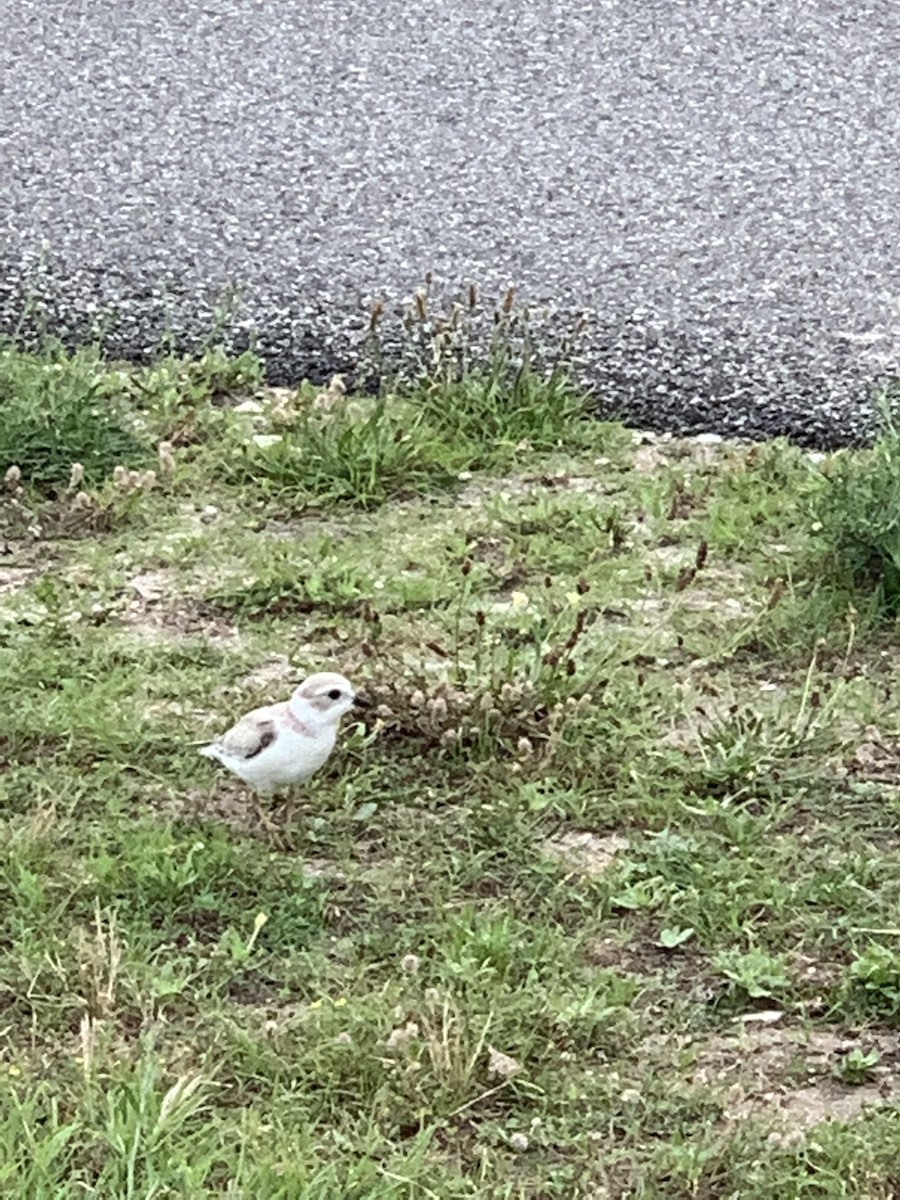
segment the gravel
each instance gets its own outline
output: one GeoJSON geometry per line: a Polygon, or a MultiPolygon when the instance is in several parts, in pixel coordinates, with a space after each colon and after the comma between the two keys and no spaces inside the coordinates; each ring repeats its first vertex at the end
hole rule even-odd
{"type": "Polygon", "coordinates": [[[549,329],[564,329],[586,315],[576,366],[603,406],[649,428],[766,436],[786,433],[809,445],[831,446],[867,436],[870,388],[897,372],[900,351],[900,262],[895,185],[900,128],[900,7],[892,0],[530,0],[378,0],[341,0],[69,1],[57,6],[27,0],[6,9],[0,60],[0,331],[41,323],[74,339],[103,324],[109,351],[135,357],[151,353],[165,331],[182,346],[207,336],[235,284],[242,302],[228,334],[238,346],[255,332],[276,384],[353,367],[372,302],[382,298],[391,310],[431,272],[437,287],[453,291],[473,281],[491,298],[514,282],[523,301],[554,310],[549,329]]]}

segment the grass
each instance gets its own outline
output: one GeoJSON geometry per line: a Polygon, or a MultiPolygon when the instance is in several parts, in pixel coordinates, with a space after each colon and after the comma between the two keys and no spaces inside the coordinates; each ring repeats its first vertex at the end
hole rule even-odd
{"type": "Polygon", "coordinates": [[[305,386],[295,394],[265,390],[253,358],[166,359],[139,371],[89,355],[8,355],[0,420],[0,474],[17,465],[0,494],[0,673],[6,705],[0,741],[0,1005],[0,1191],[30,1197],[502,1198],[549,1197],[890,1197],[898,1191],[896,1104],[900,1093],[900,807],[891,590],[842,550],[868,519],[891,446],[814,461],[794,448],[650,442],[586,417],[586,400],[518,357],[369,399],[305,386]],[[371,718],[344,728],[339,751],[311,788],[258,814],[240,788],[196,754],[195,744],[245,708],[283,695],[300,673],[327,665],[346,670],[376,702],[371,718]],[[38,407],[48,394],[70,414],[49,436],[38,407]],[[98,454],[88,472],[85,430],[98,454]]]}

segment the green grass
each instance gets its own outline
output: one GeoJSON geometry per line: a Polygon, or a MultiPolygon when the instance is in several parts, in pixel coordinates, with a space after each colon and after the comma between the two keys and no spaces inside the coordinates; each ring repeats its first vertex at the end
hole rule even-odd
{"type": "Polygon", "coordinates": [[[5,704],[0,741],[0,1192],[38,1198],[234,1197],[305,1198],[888,1197],[898,1192],[896,1105],[900,1096],[900,783],[893,616],[882,579],[851,561],[847,530],[862,523],[894,446],[814,462],[791,446],[638,445],[626,430],[593,422],[566,380],[502,358],[481,374],[441,375],[379,399],[266,391],[254,359],[165,360],[140,371],[91,357],[8,355],[0,427],[22,472],[0,492],[0,533],[12,552],[0,559],[0,676],[5,704]],[[335,757],[306,791],[258,807],[195,748],[244,708],[283,696],[299,674],[329,665],[347,671],[376,704],[364,723],[346,725],[335,757]],[[88,435],[98,455],[80,501],[66,485],[88,435]],[[36,399],[52,393],[71,416],[49,436],[36,399]],[[114,482],[115,466],[156,469],[152,483],[114,482]]]}

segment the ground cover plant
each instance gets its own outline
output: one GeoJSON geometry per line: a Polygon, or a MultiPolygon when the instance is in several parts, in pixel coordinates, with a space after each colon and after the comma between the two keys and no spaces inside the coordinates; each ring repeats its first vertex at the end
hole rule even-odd
{"type": "Polygon", "coordinates": [[[145,369],[104,362],[101,356],[7,352],[0,365],[0,667],[5,712],[0,737],[0,1007],[0,1191],[34,1198],[297,1197],[890,1197],[898,1191],[896,1103],[900,1092],[900,844],[893,503],[880,485],[896,447],[889,427],[877,450],[816,457],[781,443],[759,446],[654,437],[591,420],[588,399],[507,346],[479,371],[440,326],[431,372],[372,398],[342,384],[270,391],[252,357],[163,358],[145,369]],[[196,754],[196,745],[250,705],[282,697],[305,671],[342,669],[375,701],[310,788],[258,812],[235,781],[196,754]],[[61,416],[50,437],[40,415],[48,396],[61,416]],[[862,528],[876,540],[858,556],[862,528]]]}

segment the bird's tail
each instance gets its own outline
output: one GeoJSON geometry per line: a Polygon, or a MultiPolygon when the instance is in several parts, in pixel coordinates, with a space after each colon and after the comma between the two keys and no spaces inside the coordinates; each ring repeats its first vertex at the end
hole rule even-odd
{"type": "Polygon", "coordinates": [[[214,743],[200,746],[198,753],[210,759],[218,759],[220,755],[219,747],[214,743]]]}

